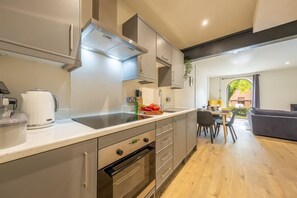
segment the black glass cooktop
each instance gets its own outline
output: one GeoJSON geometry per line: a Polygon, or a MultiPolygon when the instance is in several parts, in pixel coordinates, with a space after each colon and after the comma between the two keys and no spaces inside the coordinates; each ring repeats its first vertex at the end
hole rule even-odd
{"type": "Polygon", "coordinates": [[[73,118],[72,120],[88,126],[92,128],[97,129],[108,127],[116,125],[130,122],[151,118],[151,116],[140,115],[125,113],[118,113],[114,114],[110,114],[94,116],[77,118],[73,118]]]}

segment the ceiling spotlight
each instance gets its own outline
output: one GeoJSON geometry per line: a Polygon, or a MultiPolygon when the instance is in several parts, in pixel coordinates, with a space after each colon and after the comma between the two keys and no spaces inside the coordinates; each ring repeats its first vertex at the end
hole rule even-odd
{"type": "Polygon", "coordinates": [[[208,24],[208,20],[206,19],[202,21],[202,26],[207,26],[208,24]]]}
{"type": "Polygon", "coordinates": [[[289,65],[291,63],[288,61],[284,63],[287,65],[289,65]]]}

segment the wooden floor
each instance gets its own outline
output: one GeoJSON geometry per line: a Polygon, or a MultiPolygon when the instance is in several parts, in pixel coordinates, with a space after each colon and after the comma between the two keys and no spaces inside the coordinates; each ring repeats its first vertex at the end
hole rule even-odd
{"type": "Polygon", "coordinates": [[[264,197],[287,198],[297,198],[297,143],[283,140],[255,136],[249,131],[245,130],[246,127],[238,124],[235,128],[238,138],[237,142],[234,145],[230,133],[226,144],[223,143],[223,135],[222,128],[219,136],[215,139],[213,146],[210,142],[210,137],[203,134],[198,138],[198,150],[192,156],[188,162],[182,169],[164,192],[161,198],[192,198],[199,197],[203,198],[208,197],[233,198],[260,198],[264,197]]]}

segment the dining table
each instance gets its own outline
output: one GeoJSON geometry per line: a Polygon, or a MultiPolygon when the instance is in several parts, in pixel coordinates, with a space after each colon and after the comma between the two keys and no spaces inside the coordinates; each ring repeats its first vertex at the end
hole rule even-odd
{"type": "Polygon", "coordinates": [[[218,116],[222,116],[222,122],[224,133],[224,141],[226,144],[228,132],[227,130],[226,121],[227,116],[229,113],[229,111],[225,110],[221,111],[223,110],[208,110],[213,114],[211,115],[218,116]]]}

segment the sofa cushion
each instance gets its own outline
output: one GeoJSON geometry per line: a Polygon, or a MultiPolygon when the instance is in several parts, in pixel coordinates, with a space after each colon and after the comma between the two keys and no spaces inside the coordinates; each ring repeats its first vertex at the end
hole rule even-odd
{"type": "Polygon", "coordinates": [[[293,117],[297,117],[297,111],[291,111],[275,110],[259,109],[253,109],[252,112],[253,113],[257,115],[263,115],[278,116],[293,117]]]}

